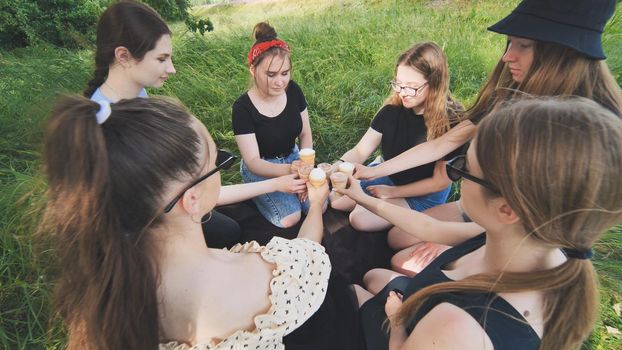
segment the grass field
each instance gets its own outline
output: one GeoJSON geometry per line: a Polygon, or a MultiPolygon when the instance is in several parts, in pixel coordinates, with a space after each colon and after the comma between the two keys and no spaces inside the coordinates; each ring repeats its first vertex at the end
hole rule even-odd
{"type": "MultiPolygon", "coordinates": [[[[174,24],[174,60],[178,74],[170,79],[164,88],[148,93],[176,96],[204,121],[220,145],[236,150],[231,125],[230,109],[233,102],[250,84],[245,58],[251,42],[250,33],[255,22],[268,19],[292,49],[293,77],[302,88],[308,101],[315,145],[320,161],[333,161],[359,139],[388,93],[396,58],[414,42],[432,40],[443,47],[448,56],[451,72],[451,88],[457,98],[468,106],[503,51],[505,38],[486,31],[486,27],[510,12],[518,0],[475,1],[457,0],[405,1],[392,0],[344,1],[294,0],[290,1],[266,1],[237,5],[201,6],[193,8],[196,15],[209,16],[215,25],[215,31],[199,37],[189,34],[182,24],[174,24]]],[[[39,154],[43,123],[57,94],[80,92],[89,78],[92,67],[92,51],[70,51],[47,47],[36,47],[0,53],[0,349],[55,349],[64,347],[64,330],[61,321],[51,312],[51,294],[55,274],[54,253],[48,246],[48,236],[35,237],[35,233],[44,198],[45,182],[41,179],[39,154]]],[[[614,306],[622,303],[622,226],[608,232],[596,248],[595,262],[601,281],[601,318],[584,349],[622,349],[622,336],[614,330],[622,330],[622,318],[614,306]]],[[[618,82],[622,82],[622,9],[618,10],[605,33],[604,42],[610,67],[618,82]]],[[[237,182],[240,176],[234,171],[223,175],[224,182],[237,182]]],[[[195,0],[195,4],[211,2],[195,0]]]]}

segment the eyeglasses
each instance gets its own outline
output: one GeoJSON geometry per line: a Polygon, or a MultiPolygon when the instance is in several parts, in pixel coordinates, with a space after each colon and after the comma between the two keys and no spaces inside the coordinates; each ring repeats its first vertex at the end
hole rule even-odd
{"type": "Polygon", "coordinates": [[[164,209],[164,213],[170,212],[175,205],[184,194],[187,191],[212,175],[216,173],[221,170],[227,170],[232,166],[235,161],[237,157],[228,152],[224,150],[218,150],[217,153],[216,163],[216,167],[204,175],[195,180],[183,189],[164,209]]]}
{"type": "Polygon", "coordinates": [[[460,178],[464,178],[471,181],[476,183],[496,193],[500,192],[491,184],[487,181],[474,176],[470,174],[466,171],[466,159],[465,155],[461,155],[454,158],[447,162],[446,167],[446,171],[448,176],[450,180],[455,181],[459,180],[460,178]]]}
{"type": "Polygon", "coordinates": [[[421,91],[428,83],[428,82],[423,83],[423,84],[418,87],[414,88],[412,87],[399,85],[396,81],[390,81],[391,88],[397,93],[399,94],[403,91],[406,96],[412,97],[416,97],[421,91]]]}

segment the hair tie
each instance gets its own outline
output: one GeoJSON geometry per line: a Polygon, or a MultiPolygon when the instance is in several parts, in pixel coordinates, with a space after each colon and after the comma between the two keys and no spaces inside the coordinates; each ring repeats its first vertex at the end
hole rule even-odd
{"type": "Polygon", "coordinates": [[[101,101],[96,101],[99,105],[100,106],[98,111],[96,114],[96,119],[98,124],[100,125],[104,123],[109,117],[111,113],[111,107],[109,102],[104,100],[99,100],[101,101]]]}
{"type": "Polygon", "coordinates": [[[562,248],[562,250],[567,257],[567,258],[574,259],[581,259],[579,260],[591,259],[593,256],[593,252],[591,248],[587,250],[583,251],[580,251],[576,249],[570,248],[562,248]]]}
{"type": "Polygon", "coordinates": [[[273,47],[278,47],[283,49],[288,52],[290,52],[289,46],[283,41],[279,39],[273,39],[275,40],[266,41],[257,43],[252,46],[248,54],[248,62],[249,66],[252,65],[253,61],[259,56],[268,50],[273,47]]]}

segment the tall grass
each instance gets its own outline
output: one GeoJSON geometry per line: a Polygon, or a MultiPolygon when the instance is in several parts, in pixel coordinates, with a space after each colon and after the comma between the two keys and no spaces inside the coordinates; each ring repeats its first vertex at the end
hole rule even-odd
{"type": "MultiPolygon", "coordinates": [[[[174,61],[178,72],[162,89],[148,93],[176,96],[207,125],[218,143],[233,150],[237,149],[231,129],[231,104],[250,84],[245,58],[252,41],[250,34],[253,25],[260,20],[268,20],[292,48],[293,77],[302,88],[307,99],[318,157],[322,161],[333,161],[358,140],[389,92],[388,82],[392,77],[395,62],[400,53],[416,41],[433,40],[443,47],[449,59],[452,91],[466,106],[471,103],[480,86],[502,53],[505,38],[486,31],[486,27],[510,12],[517,0],[475,1],[458,0],[414,1],[381,0],[367,1],[359,0],[325,1],[316,0],[266,1],[232,6],[226,1],[193,0],[196,5],[219,3],[219,6],[198,6],[194,15],[211,17],[216,30],[200,38],[188,33],[183,24],[174,24],[174,61]]],[[[34,237],[44,198],[45,185],[40,172],[39,150],[44,120],[50,110],[55,94],[81,91],[92,72],[92,51],[63,51],[45,46],[0,53],[0,248],[0,349],[63,348],[64,331],[50,304],[54,278],[54,252],[48,248],[46,237],[34,237]]],[[[614,312],[613,305],[622,302],[622,228],[616,227],[598,244],[595,262],[602,284],[601,318],[585,349],[622,349],[620,336],[609,334],[605,326],[622,329],[622,319],[614,312]]],[[[605,49],[610,58],[608,63],[619,82],[622,78],[621,14],[619,9],[605,34],[605,49]]],[[[225,182],[239,182],[239,175],[234,171],[223,175],[225,182]]]]}

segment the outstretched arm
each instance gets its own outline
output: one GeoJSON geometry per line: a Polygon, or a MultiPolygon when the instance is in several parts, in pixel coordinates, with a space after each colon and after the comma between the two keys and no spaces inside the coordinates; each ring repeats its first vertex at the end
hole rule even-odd
{"type": "Polygon", "coordinates": [[[292,193],[303,193],[306,189],[305,180],[301,179],[297,179],[295,174],[290,174],[258,182],[230,185],[222,186],[218,200],[216,205],[226,205],[239,202],[250,199],[262,194],[278,191],[292,193]]]}
{"type": "Polygon", "coordinates": [[[301,112],[301,117],[303,126],[300,134],[299,135],[299,142],[300,148],[313,148],[312,132],[309,119],[308,110],[306,109],[301,112]]]}
{"type": "Polygon", "coordinates": [[[310,207],[305,219],[302,224],[297,238],[306,238],[321,243],[324,230],[322,217],[324,207],[329,193],[327,181],[322,187],[316,188],[308,182],[307,185],[308,196],[310,203],[310,207]]]}
{"type": "Polygon", "coordinates": [[[375,197],[383,199],[394,198],[405,198],[421,196],[440,191],[446,188],[450,185],[451,181],[446,174],[444,161],[437,161],[435,165],[433,176],[409,184],[398,186],[376,185],[372,186],[368,186],[367,190],[375,197]]]}
{"type": "Polygon", "coordinates": [[[369,127],[366,132],[356,145],[355,147],[349,150],[342,155],[341,159],[355,164],[362,164],[377,148],[380,144],[383,134],[369,127]]]}
{"type": "Polygon", "coordinates": [[[465,143],[473,137],[476,127],[469,119],[460,123],[439,138],[422,143],[410,149],[391,159],[386,161],[375,167],[371,168],[358,165],[354,176],[359,179],[373,179],[393,174],[408,169],[425,164],[436,161],[440,159],[465,143]]]}
{"type": "Polygon", "coordinates": [[[348,196],[362,206],[385,219],[395,226],[421,240],[428,242],[433,242],[453,246],[465,241],[484,231],[481,227],[475,223],[453,222],[440,221],[422,213],[406,208],[401,207],[383,200],[369,196],[363,192],[358,181],[351,177],[350,180],[350,187],[346,189],[336,189],[336,191],[348,196]]]}

